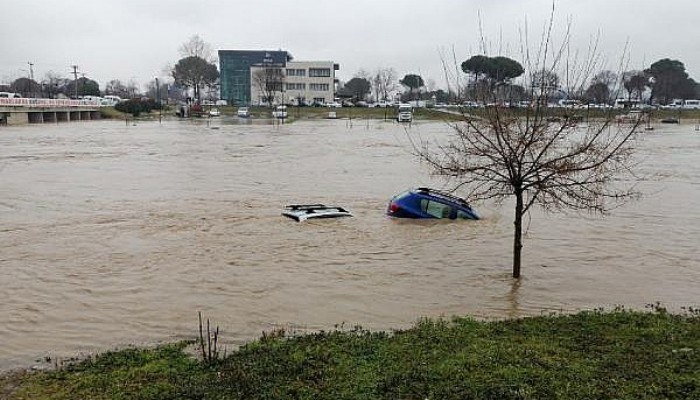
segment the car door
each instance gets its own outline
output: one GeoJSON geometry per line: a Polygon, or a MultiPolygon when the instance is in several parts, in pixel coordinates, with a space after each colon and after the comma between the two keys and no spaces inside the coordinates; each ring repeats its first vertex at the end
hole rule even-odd
{"type": "Polygon", "coordinates": [[[430,199],[421,199],[421,211],[429,215],[430,217],[442,219],[443,218],[452,218],[453,209],[450,205],[437,201],[430,199]]]}

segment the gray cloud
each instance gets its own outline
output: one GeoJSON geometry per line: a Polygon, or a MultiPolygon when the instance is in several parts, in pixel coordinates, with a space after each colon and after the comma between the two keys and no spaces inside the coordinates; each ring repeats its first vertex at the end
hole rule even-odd
{"type": "MultiPolygon", "coordinates": [[[[301,60],[332,60],[341,64],[340,79],[350,79],[360,68],[371,71],[379,67],[393,67],[401,74],[416,72],[443,85],[440,51],[449,53],[453,47],[459,62],[480,51],[480,21],[489,51],[519,57],[523,30],[528,27],[531,41],[536,40],[551,10],[551,0],[466,0],[400,1],[354,0],[323,1],[239,0],[229,2],[155,1],[120,0],[110,2],[79,0],[45,1],[33,0],[3,2],[3,22],[0,26],[0,83],[27,75],[28,61],[35,63],[35,77],[40,78],[49,70],[68,76],[72,64],[78,64],[82,72],[103,84],[111,79],[134,80],[142,84],[157,76],[164,77],[163,68],[178,61],[178,46],[194,34],[199,34],[216,49],[285,49],[301,60]]],[[[572,47],[585,51],[592,37],[601,32],[600,50],[611,69],[616,69],[625,46],[629,42],[629,69],[640,69],[663,57],[681,59],[694,79],[700,80],[700,57],[695,40],[698,35],[695,19],[700,9],[700,1],[676,0],[666,3],[624,0],[561,0],[556,3],[556,33],[562,33],[567,20],[572,20],[572,47]]]]}

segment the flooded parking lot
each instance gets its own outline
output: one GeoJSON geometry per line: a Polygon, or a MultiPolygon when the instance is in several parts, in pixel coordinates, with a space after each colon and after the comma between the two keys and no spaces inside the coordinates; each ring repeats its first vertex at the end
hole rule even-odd
{"type": "Polygon", "coordinates": [[[639,153],[645,180],[639,187],[647,194],[642,200],[618,209],[610,217],[533,213],[525,239],[523,278],[518,284],[510,280],[512,207],[476,204],[484,219],[479,221],[397,221],[383,215],[389,197],[411,186],[442,186],[412,154],[406,134],[427,137],[446,135],[450,129],[442,123],[415,124],[408,129],[390,122],[315,121],[282,125],[240,124],[225,119],[211,124],[186,121],[144,122],[133,125],[113,121],[1,128],[0,133],[0,299],[0,368],[27,365],[42,356],[67,357],[82,352],[103,350],[129,343],[143,344],[195,336],[198,310],[221,327],[227,343],[241,343],[275,327],[309,330],[358,325],[374,329],[405,328],[422,316],[471,315],[489,317],[536,315],[542,312],[620,305],[635,307],[658,301],[670,307],[697,306],[700,301],[700,258],[696,254],[700,236],[700,134],[688,125],[665,127],[640,134],[639,153]],[[314,202],[342,205],[353,211],[355,217],[298,223],[279,215],[285,204],[314,202]]]}

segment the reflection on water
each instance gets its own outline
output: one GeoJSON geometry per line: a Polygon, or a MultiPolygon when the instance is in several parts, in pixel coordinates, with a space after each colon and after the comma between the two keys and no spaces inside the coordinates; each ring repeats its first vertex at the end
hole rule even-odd
{"type": "MultiPolygon", "coordinates": [[[[125,126],[121,121],[1,128],[0,133],[0,277],[0,368],[24,365],[43,355],[64,357],[78,352],[106,349],[125,343],[148,343],[194,335],[198,310],[222,327],[225,339],[238,344],[278,325],[307,329],[329,328],[342,323],[382,329],[408,326],[421,316],[477,315],[491,318],[622,304],[638,308],[658,300],[672,308],[699,303],[700,267],[696,253],[700,222],[700,136],[689,126],[664,127],[644,136],[640,143],[644,175],[655,177],[641,184],[648,196],[604,218],[534,212],[525,241],[523,279],[515,283],[510,277],[511,208],[477,204],[484,221],[391,221],[383,213],[391,195],[412,186],[441,186],[412,155],[403,126],[382,122],[323,121],[276,125],[219,120],[203,123],[172,121],[125,126]],[[279,215],[285,203],[326,202],[350,208],[356,217],[298,223],[279,215]]],[[[408,133],[429,137],[445,135],[445,124],[413,124],[408,133]]]]}

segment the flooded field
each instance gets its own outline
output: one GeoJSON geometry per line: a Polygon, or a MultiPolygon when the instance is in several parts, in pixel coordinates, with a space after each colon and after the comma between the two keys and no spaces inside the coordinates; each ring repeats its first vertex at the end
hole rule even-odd
{"type": "MultiPolygon", "coordinates": [[[[273,328],[309,330],[358,325],[374,329],[405,328],[422,316],[471,315],[489,317],[536,315],[542,312],[620,305],[639,308],[658,301],[672,308],[700,305],[700,203],[700,134],[690,125],[660,126],[652,133],[643,132],[639,147],[646,198],[615,211],[611,217],[533,213],[525,240],[523,278],[517,285],[510,279],[512,207],[477,204],[483,221],[396,221],[383,215],[390,196],[411,186],[441,186],[413,156],[403,127],[387,122],[316,121],[279,126],[244,124],[224,120],[213,124],[173,121],[128,124],[112,121],[0,128],[0,369],[28,365],[45,356],[58,358],[130,344],[146,344],[195,336],[198,310],[221,327],[225,342],[239,344],[273,328]],[[333,203],[351,209],[356,217],[298,223],[279,215],[285,203],[333,203]]],[[[442,123],[413,124],[408,134],[428,137],[445,135],[450,130],[442,123]]]]}

